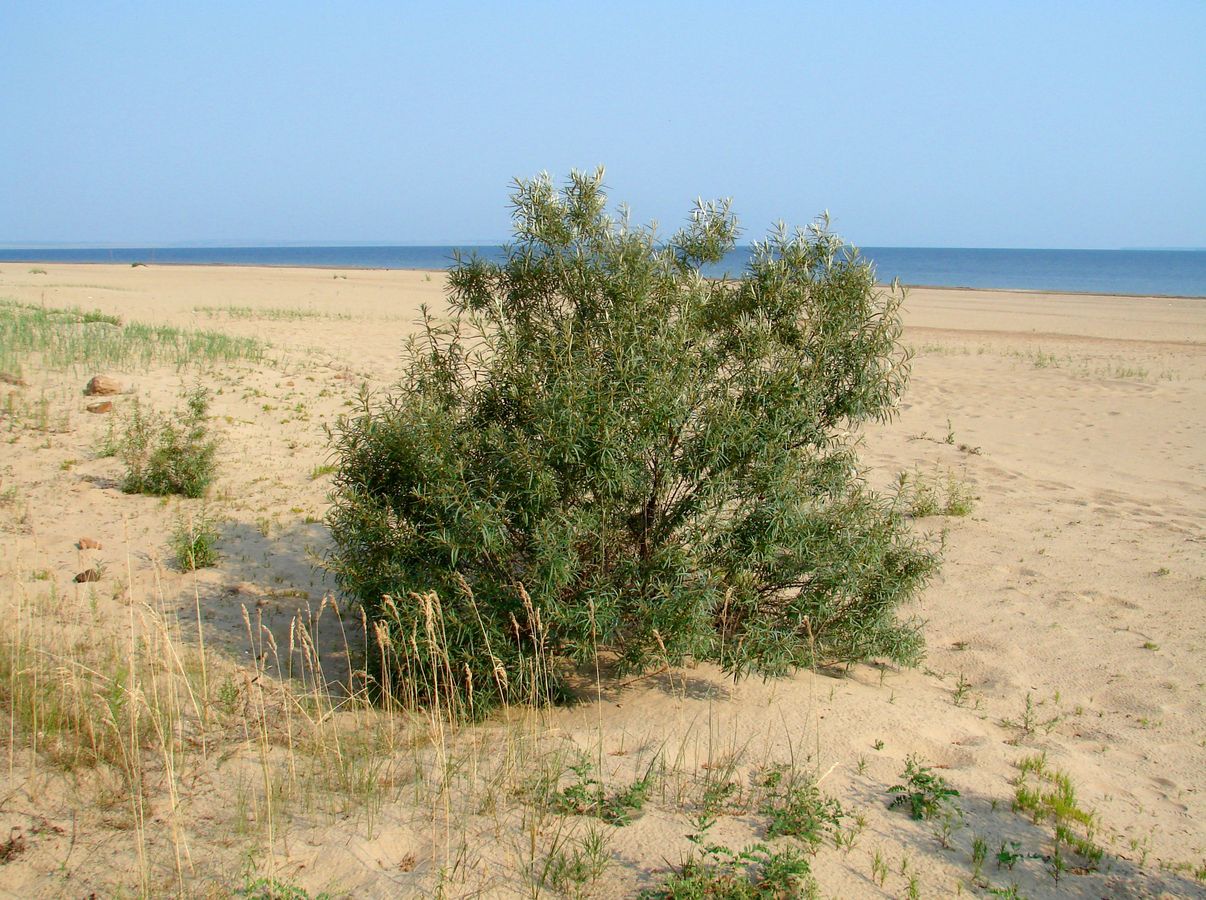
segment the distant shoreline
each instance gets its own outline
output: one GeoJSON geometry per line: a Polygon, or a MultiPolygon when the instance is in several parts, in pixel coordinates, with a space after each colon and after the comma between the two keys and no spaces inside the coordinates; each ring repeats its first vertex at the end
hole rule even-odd
{"type": "MultiPolygon", "coordinates": [[[[1091,297],[1173,300],[1206,300],[1206,295],[1141,293],[1101,292],[1097,291],[1031,288],[980,287],[961,285],[917,284],[900,282],[900,286],[906,289],[913,289],[966,292],[983,292],[1021,294],[1079,296],[1091,297]]],[[[878,282],[879,286],[888,287],[890,283],[878,282]]]]}
{"type": "MultiPolygon", "coordinates": [[[[31,258],[29,259],[0,259],[0,267],[8,264],[111,268],[121,269],[146,268],[254,269],[258,268],[285,271],[303,271],[396,272],[403,271],[430,274],[446,274],[449,268],[411,266],[366,266],[313,263],[308,264],[256,262],[197,262],[191,261],[117,262],[51,260],[31,258]]],[[[1148,292],[1100,291],[1059,288],[991,287],[899,281],[900,286],[908,290],[916,289],[958,292],[981,292],[1165,300],[1206,300],[1206,294],[1172,294],[1148,292]]],[[[879,281],[878,286],[890,288],[891,282],[879,281]]]]}
{"type": "MultiPolygon", "coordinates": [[[[1206,297],[1206,251],[1172,250],[1080,250],[872,247],[854,248],[862,259],[873,265],[878,279],[887,284],[894,279],[907,286],[961,289],[1069,293],[1104,296],[1206,297]]],[[[0,268],[6,263],[24,265],[75,264],[173,266],[183,265],[294,268],[346,271],[418,271],[427,273],[449,270],[460,259],[478,258],[497,262],[505,259],[506,245],[388,245],[193,247],[0,248],[0,268]]],[[[702,274],[708,277],[734,276],[746,270],[754,258],[751,245],[734,246],[718,263],[703,265],[702,274]]]]}

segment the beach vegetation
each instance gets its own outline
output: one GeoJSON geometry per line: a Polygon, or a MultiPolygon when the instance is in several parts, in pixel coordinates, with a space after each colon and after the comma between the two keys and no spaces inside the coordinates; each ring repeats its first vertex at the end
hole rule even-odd
{"type": "Polygon", "coordinates": [[[906,807],[914,820],[928,820],[939,816],[951,806],[953,797],[959,797],[959,792],[948,784],[942,776],[933,772],[932,768],[922,765],[917,756],[911,755],[906,758],[906,768],[900,776],[902,782],[888,788],[888,792],[894,795],[889,804],[889,808],[906,807]]]}
{"type": "Polygon", "coordinates": [[[92,455],[96,458],[111,458],[117,456],[121,448],[121,436],[115,418],[110,417],[108,421],[104,432],[96,441],[92,448],[92,455]]]}
{"type": "Polygon", "coordinates": [[[169,544],[176,564],[182,571],[190,571],[215,565],[219,557],[216,547],[219,536],[216,519],[203,508],[195,513],[178,516],[169,538],[169,544]]]}
{"type": "Polygon", "coordinates": [[[233,893],[234,897],[246,900],[330,900],[331,895],[326,892],[314,895],[287,881],[268,876],[261,876],[248,880],[243,887],[236,889],[233,893]]]}
{"type": "Polygon", "coordinates": [[[630,824],[639,813],[648,799],[653,783],[652,765],[644,775],[622,789],[609,793],[597,776],[594,764],[588,760],[581,760],[570,768],[575,777],[569,784],[554,793],[551,798],[551,807],[561,814],[593,816],[608,824],[622,826],[630,824]]]}
{"type": "Polygon", "coordinates": [[[611,863],[610,838],[603,828],[596,827],[587,828],[585,835],[578,837],[572,828],[567,828],[563,820],[559,820],[545,838],[548,848],[543,857],[538,857],[527,866],[527,879],[536,897],[548,887],[560,895],[571,897],[584,897],[588,890],[603,874],[611,863]]]}
{"type": "Polygon", "coordinates": [[[348,313],[304,307],[258,307],[234,305],[217,306],[209,305],[193,306],[193,311],[204,315],[209,318],[228,318],[234,320],[259,320],[282,321],[312,319],[350,320],[352,316],[348,313]]]}
{"type": "Polygon", "coordinates": [[[815,781],[807,775],[792,776],[779,767],[768,771],[762,779],[767,792],[761,811],[771,819],[766,832],[768,838],[790,836],[802,841],[814,854],[827,836],[837,838],[840,832],[841,820],[848,815],[837,799],[822,794],[815,781]]]}
{"type": "Polygon", "coordinates": [[[941,515],[955,517],[968,516],[974,509],[976,496],[970,485],[949,471],[929,474],[917,468],[912,471],[903,471],[898,474],[895,489],[895,498],[899,509],[906,515],[915,519],[941,515]]]}
{"type": "Polygon", "coordinates": [[[872,879],[879,887],[883,887],[889,872],[887,862],[881,851],[878,848],[873,851],[872,858],[872,879]]]}
{"type": "Polygon", "coordinates": [[[1069,867],[1069,854],[1073,854],[1078,868],[1094,868],[1102,862],[1104,851],[1096,841],[1098,822],[1096,813],[1080,806],[1072,780],[1067,773],[1049,766],[1044,753],[1021,758],[1016,764],[1019,773],[1015,780],[1014,810],[1028,814],[1035,824],[1049,822],[1053,829],[1052,851],[1046,858],[1050,872],[1057,881],[1069,867]]]}
{"type": "Polygon", "coordinates": [[[167,363],[179,367],[197,363],[229,363],[243,360],[256,361],[262,358],[265,346],[257,340],[229,335],[220,332],[132,322],[125,323],[116,315],[73,307],[55,308],[6,300],[0,300],[0,371],[21,372],[23,364],[35,364],[40,368],[67,369],[83,365],[114,367],[148,366],[157,363],[167,363]]]}
{"type": "Polygon", "coordinates": [[[987,842],[980,835],[973,835],[971,850],[971,858],[973,869],[971,879],[973,884],[981,885],[984,881],[983,872],[983,867],[987,858],[988,848],[987,842]]]}
{"type": "Polygon", "coordinates": [[[955,706],[964,706],[967,702],[972,687],[972,683],[966,678],[963,672],[960,672],[957,678],[955,686],[952,691],[952,701],[955,706]]]}
{"type": "Polygon", "coordinates": [[[807,898],[819,896],[819,892],[807,858],[793,846],[775,850],[762,843],[756,843],[737,851],[708,839],[708,831],[715,823],[714,819],[702,817],[694,822],[695,832],[686,836],[694,846],[689,855],[666,875],[661,884],[639,894],[643,900],[772,900],[789,897],[807,898]]]}
{"type": "Polygon", "coordinates": [[[71,419],[70,410],[67,405],[59,406],[56,412],[52,407],[52,400],[62,399],[48,394],[45,390],[41,390],[37,397],[23,397],[14,392],[9,392],[0,406],[0,419],[6,422],[9,432],[18,429],[41,432],[49,435],[53,433],[61,434],[71,431],[71,419]]]}
{"type": "Polygon", "coordinates": [[[874,269],[820,221],[793,233],[782,226],[758,244],[744,273],[718,280],[703,275],[733,247],[739,228],[727,202],[698,203],[685,228],[668,238],[607,214],[600,172],[574,173],[560,190],[548,176],[517,182],[512,199],[516,235],[503,262],[460,258],[449,274],[450,319],[425,312],[419,333],[408,347],[401,382],[382,397],[362,391],[356,411],[336,423],[330,568],[380,630],[373,661],[381,683],[400,685],[427,704],[439,693],[467,714],[511,702],[547,703],[566,696],[566,671],[603,658],[613,673],[640,673],[692,659],[714,661],[734,676],[779,676],[804,667],[880,658],[911,665],[922,655],[920,624],[897,613],[933,572],[937,559],[910,531],[896,504],[870,490],[856,466],[856,432],[861,423],[891,420],[907,381],[910,358],[900,343],[902,291],[877,286],[874,269]]]}
{"type": "Polygon", "coordinates": [[[1041,728],[1045,733],[1049,733],[1063,721],[1063,716],[1057,711],[1044,719],[1041,708],[1047,702],[1041,700],[1036,703],[1028,691],[1025,697],[1022,713],[1018,719],[1005,718],[1001,720],[1000,725],[1005,728],[1015,729],[1017,734],[1011,743],[1017,744],[1030,737],[1041,728]]]}
{"type": "Polygon", "coordinates": [[[1012,870],[1017,863],[1022,859],[1024,855],[1021,851],[1021,846],[1019,842],[1015,841],[1002,841],[996,856],[996,862],[998,870],[1003,867],[1012,870]]]}
{"type": "Polygon", "coordinates": [[[1007,900],[1025,900],[1025,896],[1020,891],[1018,884],[1011,884],[1007,886],[995,886],[989,885],[984,889],[989,896],[1004,898],[1007,900]]]}
{"type": "Polygon", "coordinates": [[[217,442],[210,434],[208,426],[209,392],[203,388],[197,388],[184,395],[185,407],[171,415],[162,415],[135,403],[127,421],[120,442],[118,454],[126,469],[121,488],[126,492],[165,496],[174,494],[195,498],[202,496],[215,477],[217,442]]]}

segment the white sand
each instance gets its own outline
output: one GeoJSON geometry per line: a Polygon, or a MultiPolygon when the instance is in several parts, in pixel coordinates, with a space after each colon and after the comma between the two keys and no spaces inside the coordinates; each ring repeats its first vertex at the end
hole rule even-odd
{"type": "MultiPolygon", "coordinates": [[[[927,620],[927,661],[915,672],[871,667],[733,685],[706,666],[658,675],[619,690],[605,684],[600,702],[549,713],[530,746],[572,746],[602,758],[608,779],[631,780],[659,753],[673,767],[644,814],[626,828],[609,828],[613,862],[593,890],[596,896],[624,896],[651,885],[685,852],[699,786],[733,758],[733,776],[744,788],[760,765],[793,762],[823,778],[821,786],[864,822],[852,849],[823,848],[811,862],[824,897],[905,896],[911,874],[924,897],[974,893],[970,847],[975,836],[989,845],[984,877],[996,888],[1016,883],[1022,896],[1206,896],[1206,887],[1187,870],[1206,865],[1206,552],[1206,301],[916,289],[906,304],[906,342],[917,350],[913,380],[897,422],[867,433],[862,459],[873,482],[886,489],[903,470],[970,484],[978,500],[970,517],[918,519],[919,530],[947,533],[944,567],[915,611],[927,620]],[[1104,860],[1099,870],[1050,876],[1051,827],[1010,810],[1017,759],[1041,751],[1074,782],[1081,806],[1096,812],[1104,860]],[[885,798],[914,753],[960,790],[961,819],[944,849],[932,825],[887,809],[885,798]],[[993,862],[1003,841],[1017,841],[1026,857],[1007,870],[993,862]],[[877,853],[889,867],[882,889],[872,877],[877,853]]],[[[327,478],[310,476],[328,453],[321,425],[347,409],[361,384],[383,388],[397,375],[399,350],[421,303],[442,306],[443,278],[439,273],[208,267],[39,266],[0,265],[0,298],[99,309],[136,320],[218,329],[271,341],[270,361],[200,376],[215,391],[212,413],[222,440],[218,484],[209,504],[226,517],[219,565],[194,577],[172,569],[164,540],[178,505],[119,492],[120,463],[91,454],[112,417],[87,414],[80,391],[92,371],[53,373],[27,368],[28,387],[0,386],[26,414],[0,419],[0,491],[13,491],[0,513],[0,590],[32,596],[56,583],[65,609],[93,607],[92,628],[122,629],[133,595],[157,596],[191,616],[196,592],[212,647],[242,666],[249,659],[241,604],[251,602],[284,642],[291,616],[333,588],[311,561],[324,550],[327,478]],[[229,306],[314,312],[306,318],[237,317],[197,309],[229,306]],[[95,588],[69,580],[98,557],[107,575],[95,588]],[[46,397],[52,431],[37,430],[31,408],[46,397]],[[82,535],[99,538],[104,550],[84,555],[74,545],[82,535]],[[255,594],[230,594],[239,582],[257,586],[255,594]]],[[[448,896],[531,894],[522,872],[533,845],[542,858],[560,835],[553,817],[533,829],[504,787],[465,816],[402,789],[367,817],[355,808],[332,818],[296,806],[276,826],[272,857],[260,852],[252,867],[337,896],[412,896],[434,891],[444,864],[448,896]]],[[[0,780],[0,833],[21,828],[27,848],[0,866],[0,894],[12,896],[111,895],[119,884],[137,891],[139,864],[129,829],[82,803],[67,779],[43,773],[3,731],[11,767],[0,780]]],[[[231,832],[239,761],[255,758],[246,739],[229,735],[229,768],[217,759],[197,770],[182,813],[197,894],[241,883],[244,851],[255,840],[231,832]]],[[[494,767],[527,726],[492,723],[451,739],[464,759],[494,767]]],[[[197,374],[161,367],[114,372],[143,400],[165,409],[197,374]]],[[[767,820],[754,809],[720,817],[710,836],[735,848],[762,838],[767,820]]],[[[150,835],[155,885],[174,885],[163,805],[150,835]]],[[[329,673],[346,671],[342,640],[322,645],[329,673]]],[[[510,761],[511,780],[532,761],[510,761]]],[[[577,838],[592,823],[569,820],[577,838]]]]}

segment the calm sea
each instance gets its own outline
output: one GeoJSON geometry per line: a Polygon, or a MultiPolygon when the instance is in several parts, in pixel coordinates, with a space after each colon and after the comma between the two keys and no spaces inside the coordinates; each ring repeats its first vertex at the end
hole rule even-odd
{"type": "MultiPolygon", "coordinates": [[[[869,247],[860,251],[874,262],[881,281],[897,278],[908,285],[1206,297],[1206,250],[1041,250],[869,247]]],[[[45,262],[315,266],[342,268],[445,269],[453,265],[454,246],[289,246],[285,247],[113,248],[0,249],[0,262],[45,262]]],[[[748,259],[749,248],[738,248],[707,274],[739,273],[748,259]]],[[[502,255],[500,246],[464,246],[460,251],[497,259],[502,255]]]]}

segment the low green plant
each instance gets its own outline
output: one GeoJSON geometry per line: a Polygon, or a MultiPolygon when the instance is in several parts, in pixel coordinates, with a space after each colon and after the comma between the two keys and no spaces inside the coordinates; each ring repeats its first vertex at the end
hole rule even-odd
{"type": "Polygon", "coordinates": [[[847,828],[837,828],[833,833],[833,839],[835,847],[848,854],[855,846],[866,827],[866,818],[860,814],[854,816],[852,824],[847,828]]]}
{"type": "Polygon", "coordinates": [[[219,685],[216,692],[216,702],[219,708],[227,715],[233,715],[237,708],[241,695],[239,685],[231,678],[227,676],[219,685]]]}
{"type": "Polygon", "coordinates": [[[178,515],[169,539],[169,544],[178,567],[185,571],[190,571],[215,565],[219,557],[216,546],[219,536],[216,520],[203,508],[197,512],[186,515],[178,515]]]}
{"type": "Polygon", "coordinates": [[[943,777],[934,773],[931,768],[921,765],[916,756],[910,755],[906,760],[906,768],[900,777],[904,782],[888,788],[888,792],[895,795],[889,803],[889,808],[908,807],[911,818],[917,820],[930,819],[940,814],[951,805],[951,798],[959,796],[959,792],[950,786],[943,777]]]}
{"type": "Polygon", "coordinates": [[[960,672],[955,686],[952,692],[952,700],[955,706],[963,706],[967,699],[972,686],[970,681],[967,680],[962,672],[960,672]]]}
{"type": "Polygon", "coordinates": [[[209,394],[203,387],[185,394],[185,409],[168,418],[143,409],[141,404],[135,404],[120,441],[118,454],[127,469],[121,488],[128,493],[141,493],[159,496],[174,494],[195,498],[202,496],[215,477],[217,442],[210,436],[207,421],[209,394]]]}
{"type": "Polygon", "coordinates": [[[1018,884],[1012,884],[1007,886],[995,886],[989,885],[985,889],[988,894],[995,897],[1005,898],[1005,900],[1025,900],[1025,895],[1021,894],[1018,884]]]}
{"type": "Polygon", "coordinates": [[[93,450],[95,458],[108,458],[117,456],[121,448],[121,436],[118,434],[115,419],[109,418],[105,432],[97,442],[93,450]]]}
{"type": "Polygon", "coordinates": [[[794,847],[774,851],[761,843],[750,845],[738,851],[707,840],[707,833],[716,821],[705,817],[695,821],[696,831],[686,837],[695,846],[688,858],[670,872],[659,886],[642,892],[639,896],[645,900],[786,900],[817,897],[817,889],[808,860],[794,847]]]}
{"type": "Polygon", "coordinates": [[[1035,368],[1041,368],[1058,367],[1059,363],[1055,354],[1044,351],[1040,349],[1031,353],[1030,358],[1035,368]]]}
{"type": "Polygon", "coordinates": [[[86,310],[79,316],[79,320],[82,324],[97,323],[101,323],[116,326],[122,325],[122,319],[119,315],[104,313],[98,310],[86,310]]]}
{"type": "Polygon", "coordinates": [[[808,777],[787,779],[768,796],[762,807],[762,813],[771,817],[767,832],[768,839],[783,836],[795,837],[806,843],[814,853],[827,836],[836,836],[840,829],[841,820],[847,815],[837,799],[822,794],[814,781],[808,777]]]}
{"type": "Polygon", "coordinates": [[[1018,733],[1011,743],[1016,744],[1029,737],[1040,729],[1047,733],[1054,729],[1064,718],[1058,711],[1045,719],[1041,716],[1040,707],[1044,706],[1044,701],[1035,702],[1031,694],[1027,693],[1025,697],[1023,710],[1019,719],[1002,719],[1000,723],[1002,727],[1015,729],[1018,733]]]}
{"type": "Polygon", "coordinates": [[[951,840],[953,835],[964,826],[964,822],[962,810],[952,804],[946,803],[941,806],[932,821],[933,832],[941,847],[948,850],[952,848],[951,840]]]}
{"type": "Polygon", "coordinates": [[[244,886],[233,891],[233,896],[247,900],[329,900],[331,894],[324,892],[316,895],[312,895],[303,889],[287,882],[273,877],[257,877],[247,881],[244,886]]]}
{"type": "Polygon", "coordinates": [[[983,866],[987,856],[988,848],[988,844],[981,836],[973,836],[971,856],[973,865],[972,881],[977,884],[982,883],[983,877],[983,866]]]}
{"type": "MultiPolygon", "coordinates": [[[[49,435],[55,433],[65,433],[71,430],[69,410],[61,408],[52,416],[52,398],[43,390],[37,398],[20,396],[13,392],[7,393],[0,411],[0,421],[6,420],[10,431],[18,428],[40,432],[49,435]]],[[[49,446],[49,436],[47,442],[44,446],[49,446]]],[[[0,347],[0,354],[4,349],[0,347]]]]}
{"type": "Polygon", "coordinates": [[[603,829],[595,827],[588,829],[583,838],[563,837],[559,830],[551,838],[549,851],[534,872],[532,880],[535,888],[550,887],[564,896],[581,897],[604,873],[611,861],[608,836],[603,829]]]}
{"type": "Polygon", "coordinates": [[[1018,861],[1024,857],[1021,851],[1021,845],[1015,841],[1002,841],[996,857],[996,864],[998,869],[1003,867],[1012,870],[1018,861]]]}
{"type": "Polygon", "coordinates": [[[726,777],[714,777],[710,770],[704,782],[699,804],[700,810],[709,815],[714,815],[738,810],[742,807],[744,800],[740,786],[736,781],[726,777]]]}
{"type": "Polygon", "coordinates": [[[936,484],[921,474],[919,470],[913,473],[901,472],[897,478],[897,500],[908,515],[914,518],[924,518],[940,514],[942,507],[941,500],[936,484]]]}
{"type": "Polygon", "coordinates": [[[1053,848],[1048,860],[1052,875],[1058,880],[1068,868],[1067,855],[1069,851],[1079,857],[1081,866],[1094,869],[1103,859],[1103,849],[1096,842],[1097,817],[1095,813],[1080,806],[1070,776],[1066,773],[1048,766],[1045,754],[1037,754],[1019,760],[1017,764],[1019,774],[1015,780],[1014,810],[1029,814],[1035,824],[1050,822],[1053,828],[1053,848]]]}
{"type": "Polygon", "coordinates": [[[949,471],[942,473],[936,471],[932,476],[917,469],[911,472],[902,472],[897,476],[896,503],[906,514],[915,519],[941,515],[959,517],[968,515],[974,510],[975,496],[972,488],[949,471]]]}
{"type": "Polygon", "coordinates": [[[887,862],[878,848],[874,850],[872,861],[872,879],[882,888],[889,873],[887,862]]]}
{"type": "Polygon", "coordinates": [[[943,513],[948,516],[959,517],[967,516],[973,511],[975,503],[975,495],[969,484],[964,481],[955,478],[953,474],[948,473],[946,485],[946,493],[943,513]]]}
{"type": "Polygon", "coordinates": [[[630,824],[643,807],[648,797],[653,784],[652,766],[643,776],[618,792],[608,793],[604,785],[596,776],[594,763],[584,760],[570,767],[576,779],[552,795],[551,806],[559,813],[597,817],[608,824],[623,826],[630,824]]]}
{"type": "Polygon", "coordinates": [[[1188,862],[1184,861],[1172,862],[1161,862],[1161,868],[1179,874],[1187,875],[1202,883],[1206,884],[1206,858],[1199,862],[1188,862]]]}

